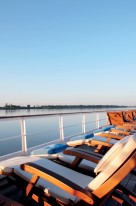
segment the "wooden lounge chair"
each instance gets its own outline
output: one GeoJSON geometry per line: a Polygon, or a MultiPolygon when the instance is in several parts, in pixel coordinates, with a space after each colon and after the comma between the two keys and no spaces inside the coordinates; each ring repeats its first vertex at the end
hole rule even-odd
{"type": "MultiPolygon", "coordinates": [[[[124,143],[131,137],[129,136],[127,137],[125,137],[121,140],[115,143],[115,144],[106,154],[106,155],[99,154],[95,152],[82,148],[67,148],[67,149],[63,151],[63,155],[61,154],[58,155],[58,159],[69,164],[71,168],[75,168],[79,167],[85,169],[85,170],[90,172],[90,171],[94,173],[95,169],[97,165],[101,160],[103,157],[104,155],[105,157],[106,162],[111,160],[112,159],[112,155],[114,155],[114,151],[120,152],[120,151],[122,148],[122,144],[126,144],[124,143]],[[110,156],[110,160],[109,158],[110,156]],[[87,160],[89,161],[86,161],[87,160]]],[[[100,169],[99,172],[101,171],[100,169]]],[[[135,171],[134,173],[136,174],[135,171]]]]}
{"type": "Polygon", "coordinates": [[[123,115],[125,123],[126,122],[134,122],[133,111],[123,111],[123,115]]]}
{"type": "Polygon", "coordinates": [[[124,123],[124,121],[123,112],[121,111],[117,112],[107,112],[108,119],[110,124],[112,124],[117,126],[118,125],[123,125],[124,123]]]}
{"type": "Polygon", "coordinates": [[[116,149],[112,157],[111,161],[108,160],[106,164],[97,165],[97,169],[102,166],[103,166],[103,169],[95,178],[87,176],[57,164],[51,161],[46,159],[38,160],[34,163],[30,163],[22,164],[20,168],[15,168],[15,173],[23,179],[28,180],[28,185],[26,189],[26,197],[30,196],[38,202],[42,203],[46,205],[85,205],[103,205],[107,200],[114,189],[131,171],[136,165],[136,135],[129,138],[122,146],[120,152],[116,149]]]}
{"type": "MultiPolygon", "coordinates": [[[[121,129],[113,129],[109,131],[103,132],[102,128],[97,130],[95,130],[94,134],[92,131],[89,133],[83,134],[76,136],[69,141],[64,144],[59,144],[61,149],[63,148],[63,150],[67,147],[69,146],[72,147],[85,145],[85,144],[89,146],[95,146],[97,147],[95,151],[100,152],[98,153],[103,153],[103,148],[105,153],[105,148],[110,148],[116,141],[121,139],[125,136],[127,135],[131,135],[131,132],[127,132],[121,129]],[[120,135],[115,135],[118,134],[120,135]],[[85,137],[88,136],[87,138],[85,137]],[[89,137],[91,138],[88,138],[89,137]]],[[[57,148],[57,152],[55,152],[56,150],[54,147],[56,145],[49,145],[51,146],[44,147],[40,149],[35,150],[31,152],[31,156],[35,157],[36,156],[44,157],[48,154],[51,154],[51,151],[53,151],[53,152],[52,155],[53,153],[57,153],[61,152],[57,148]]],[[[107,127],[109,127],[108,125],[107,127]]]]}
{"type": "Polygon", "coordinates": [[[96,147],[95,152],[102,154],[106,154],[104,153],[108,151],[107,150],[113,146],[118,140],[120,140],[126,136],[132,135],[134,133],[130,132],[124,131],[116,129],[112,129],[108,132],[102,132],[94,134],[94,137],[87,139],[83,139],[71,141],[67,142],[67,145],[72,147],[76,147],[79,146],[79,147],[85,144],[86,145],[90,146],[90,147],[94,146],[96,147]]]}
{"type": "Polygon", "coordinates": [[[122,126],[127,128],[130,129],[136,129],[136,121],[134,121],[133,112],[131,111],[122,111],[116,112],[116,111],[114,112],[107,112],[108,119],[110,124],[116,125],[117,126],[122,125],[122,126]]]}
{"type": "Polygon", "coordinates": [[[120,129],[121,129],[128,132],[134,132],[135,134],[136,130],[136,126],[135,125],[127,124],[129,125],[124,124],[123,125],[119,125],[115,128],[120,129]]]}
{"type": "Polygon", "coordinates": [[[133,119],[136,120],[136,110],[134,110],[132,111],[133,115],[133,119]]]}
{"type": "MultiPolygon", "coordinates": [[[[84,150],[86,145],[90,147],[91,147],[90,152],[101,153],[102,153],[102,148],[107,149],[106,151],[112,147],[119,139],[121,139],[123,138],[118,135],[113,134],[101,133],[102,137],[100,136],[95,136],[95,139],[91,138],[92,139],[86,139],[71,141],[67,142],[67,145],[70,147],[68,148],[81,146],[82,150],[83,148],[84,150]],[[114,137],[114,139],[111,138],[114,137]]],[[[29,161],[34,162],[37,160],[39,160],[40,157],[46,158],[52,160],[63,158],[62,153],[55,154],[39,153],[35,153],[37,154],[33,154],[30,156],[22,156],[11,158],[5,161],[1,161],[0,164],[0,174],[8,175],[12,175],[14,172],[14,167],[29,161]]]]}

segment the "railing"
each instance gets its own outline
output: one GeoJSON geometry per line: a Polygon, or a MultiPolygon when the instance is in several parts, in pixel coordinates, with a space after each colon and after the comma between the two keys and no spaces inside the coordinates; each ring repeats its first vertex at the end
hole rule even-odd
{"type": "MultiPolygon", "coordinates": [[[[20,121],[20,127],[21,135],[20,133],[21,139],[21,151],[15,152],[11,154],[3,155],[0,157],[0,161],[1,160],[8,158],[12,156],[21,155],[29,155],[32,150],[37,148],[42,147],[49,144],[59,142],[64,142],[71,138],[70,137],[85,133],[90,131],[94,129],[93,127],[88,130],[86,130],[87,123],[88,124],[95,124],[95,128],[98,128],[103,125],[107,124],[107,122],[106,111],[91,111],[89,112],[77,112],[63,113],[45,114],[31,115],[13,116],[6,116],[0,117],[0,121],[10,120],[11,121],[16,120],[20,121]],[[50,141],[43,144],[34,146],[35,147],[27,148],[27,135],[28,135],[26,131],[26,120],[29,119],[41,118],[54,117],[58,116],[59,128],[59,136],[57,140],[50,141]],[[70,127],[74,127],[78,125],[79,124],[74,125],[64,126],[64,122],[63,118],[66,116],[72,116],[74,115],[81,115],[81,124],[80,122],[81,128],[81,133],[69,135],[70,136],[65,136],[64,131],[65,129],[69,129],[70,127]],[[86,115],[88,115],[89,114],[95,114],[95,120],[90,118],[92,120],[90,121],[86,121],[86,115]],[[100,118],[100,114],[102,113],[104,114],[104,118],[100,118]],[[101,122],[104,122],[104,124],[102,125],[101,126],[101,122]]],[[[0,141],[5,141],[8,139],[4,138],[6,139],[0,139],[0,141]]],[[[10,139],[11,138],[12,140],[12,137],[8,138],[10,139]]]]}

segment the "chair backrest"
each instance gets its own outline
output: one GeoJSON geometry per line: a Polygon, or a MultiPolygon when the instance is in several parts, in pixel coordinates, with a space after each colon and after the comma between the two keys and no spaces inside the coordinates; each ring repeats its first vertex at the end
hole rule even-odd
{"type": "Polygon", "coordinates": [[[132,111],[133,117],[133,119],[136,120],[136,110],[134,110],[132,111]]]}
{"type": "Polygon", "coordinates": [[[97,174],[105,169],[105,168],[113,159],[113,158],[119,154],[126,143],[130,138],[132,136],[127,136],[123,138],[115,143],[103,157],[99,162],[96,167],[95,166],[94,172],[97,174]]]}
{"type": "Polygon", "coordinates": [[[131,111],[123,111],[123,115],[125,122],[133,122],[134,120],[133,116],[133,112],[131,111]]]}
{"type": "MultiPolygon", "coordinates": [[[[113,175],[121,168],[126,161],[133,153],[136,149],[136,134],[131,136],[130,136],[125,142],[120,152],[115,155],[114,156],[107,166],[103,169],[103,171],[98,174],[91,183],[88,184],[88,189],[92,191],[92,190],[96,190],[98,188],[103,184],[113,175]]],[[[129,168],[129,165],[128,166],[129,168]]]]}
{"type": "Polygon", "coordinates": [[[107,112],[108,119],[110,123],[110,124],[115,125],[120,125],[124,124],[124,121],[123,112],[121,111],[117,112],[107,112]]]}

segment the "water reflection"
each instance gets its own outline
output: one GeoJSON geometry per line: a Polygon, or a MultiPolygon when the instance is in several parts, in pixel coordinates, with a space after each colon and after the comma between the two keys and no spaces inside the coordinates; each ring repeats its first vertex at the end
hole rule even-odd
{"type": "MultiPolygon", "coordinates": [[[[10,116],[17,115],[26,115],[41,114],[57,113],[61,113],[76,112],[92,111],[100,111],[105,110],[106,112],[106,109],[82,109],[76,108],[78,109],[19,109],[13,110],[15,109],[11,110],[10,109],[8,110],[0,110],[0,116],[8,116],[12,115],[10,116]]],[[[116,108],[112,109],[115,110],[115,109],[116,108]]],[[[107,110],[109,110],[108,108],[107,110]]]]}

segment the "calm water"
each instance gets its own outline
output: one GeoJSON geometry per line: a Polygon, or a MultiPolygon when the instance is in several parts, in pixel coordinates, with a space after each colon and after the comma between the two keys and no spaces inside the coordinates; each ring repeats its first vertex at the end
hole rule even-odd
{"type": "MultiPolygon", "coordinates": [[[[0,116],[9,116],[24,115],[40,114],[60,113],[75,112],[90,111],[103,111],[100,109],[23,109],[21,110],[0,110],[0,116]]],[[[107,109],[102,109],[105,110],[107,109]]]]}
{"type": "MultiPolygon", "coordinates": [[[[54,140],[59,138],[59,118],[60,117],[57,116],[53,117],[48,117],[31,119],[27,119],[26,121],[27,143],[27,147],[29,148],[49,141],[54,140]]],[[[18,120],[8,120],[4,121],[0,121],[0,156],[6,154],[20,150],[21,150],[21,146],[20,125],[20,121],[18,120]]],[[[74,135],[74,134],[83,132],[82,131],[82,125],[81,127],[82,118],[81,114],[78,114],[74,115],[68,115],[63,117],[64,129],[64,136],[74,135]]],[[[82,110],[78,109],[74,110],[48,110],[44,109],[40,110],[41,109],[35,110],[37,109],[33,110],[0,110],[0,116],[5,116],[24,115],[39,114],[60,113],[79,111],[94,111],[96,110],[88,109],[82,110]]],[[[94,121],[96,120],[96,116],[93,114],[86,114],[86,131],[93,129],[96,127],[96,123],[94,121]]],[[[106,117],[105,113],[100,113],[100,119],[104,119],[106,117]]],[[[100,126],[106,124],[105,120],[102,120],[100,126]]]]}

